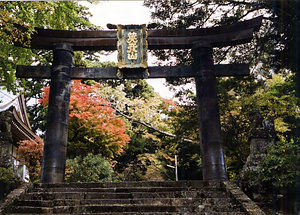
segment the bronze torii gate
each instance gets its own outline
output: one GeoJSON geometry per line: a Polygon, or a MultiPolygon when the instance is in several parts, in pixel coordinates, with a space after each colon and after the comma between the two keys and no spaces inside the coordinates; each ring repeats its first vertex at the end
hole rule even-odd
{"type": "MultiPolygon", "coordinates": [[[[221,130],[216,89],[216,76],[240,76],[249,75],[249,64],[213,65],[212,48],[236,45],[250,42],[253,36],[253,32],[258,31],[262,21],[262,16],[253,19],[225,26],[199,29],[187,29],[147,30],[148,36],[148,49],[191,49],[194,62],[192,66],[182,66],[148,67],[149,78],[186,77],[195,77],[198,109],[198,120],[200,131],[200,142],[203,170],[203,180],[227,180],[222,144],[221,130]]],[[[36,66],[17,66],[17,78],[51,78],[50,91],[44,151],[42,168],[41,183],[58,183],[64,181],[68,127],[68,122],[71,79],[113,79],[117,78],[118,67],[88,68],[80,68],[72,67],[73,50],[104,50],[109,51],[117,49],[117,34],[116,30],[100,31],[70,31],[43,29],[37,29],[37,33],[32,36],[31,48],[53,50],[53,60],[52,67],[36,66]]],[[[123,75],[125,79],[132,79],[143,78],[143,69],[123,69],[123,75]]]]}

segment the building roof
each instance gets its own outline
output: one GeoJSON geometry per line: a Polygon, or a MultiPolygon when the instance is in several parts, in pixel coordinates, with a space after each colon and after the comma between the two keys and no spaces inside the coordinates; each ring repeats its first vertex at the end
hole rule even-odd
{"type": "Polygon", "coordinates": [[[25,140],[35,140],[37,137],[31,129],[26,109],[26,106],[24,96],[22,95],[15,96],[9,93],[5,90],[0,88],[1,95],[0,98],[1,101],[0,106],[0,112],[2,112],[8,110],[12,111],[12,114],[13,118],[11,127],[12,135],[14,143],[17,143],[18,141],[25,140]]]}

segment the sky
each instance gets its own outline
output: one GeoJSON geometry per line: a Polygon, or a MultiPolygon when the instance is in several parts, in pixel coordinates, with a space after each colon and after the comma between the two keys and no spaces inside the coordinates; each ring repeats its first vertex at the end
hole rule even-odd
{"type": "MultiPolygon", "coordinates": [[[[115,24],[147,24],[152,22],[150,16],[150,9],[143,6],[143,1],[120,1],[112,0],[108,1],[104,0],[96,4],[91,4],[85,1],[81,1],[80,4],[89,7],[89,11],[92,13],[93,17],[90,18],[91,23],[101,27],[105,30],[108,30],[106,26],[108,23],[115,24]]],[[[162,97],[167,98],[173,98],[173,93],[169,91],[167,87],[164,87],[165,79],[152,79],[148,78],[147,81],[150,85],[154,87],[155,92],[158,92],[162,97]]],[[[103,61],[117,61],[117,53],[116,51],[109,56],[105,57],[105,56],[102,57],[103,61]]],[[[151,66],[155,60],[155,59],[148,54],[148,65],[151,66]]]]}
{"type": "Polygon", "coordinates": [[[106,23],[117,24],[146,24],[151,22],[150,14],[150,10],[143,6],[143,1],[121,1],[111,0],[109,1],[101,1],[97,4],[92,4],[92,5],[87,2],[79,2],[82,4],[89,7],[89,9],[93,16],[90,21],[95,24],[106,29],[106,23]]]}

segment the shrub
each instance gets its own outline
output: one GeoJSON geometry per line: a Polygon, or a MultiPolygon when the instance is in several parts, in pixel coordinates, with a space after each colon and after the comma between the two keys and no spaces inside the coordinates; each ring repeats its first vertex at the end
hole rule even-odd
{"type": "Polygon", "coordinates": [[[296,184],[296,180],[300,175],[299,165],[300,161],[300,156],[298,155],[299,151],[299,146],[292,141],[277,141],[274,145],[270,147],[268,153],[266,157],[264,157],[260,165],[259,174],[257,178],[257,183],[262,185],[266,188],[274,190],[274,188],[280,193],[284,195],[294,193],[296,184]]]}
{"type": "Polygon", "coordinates": [[[17,188],[21,183],[20,179],[17,176],[12,170],[2,167],[0,167],[0,199],[1,199],[7,195],[11,191],[17,188]]]}
{"type": "Polygon", "coordinates": [[[262,194],[255,197],[259,197],[259,201],[264,202],[269,209],[268,210],[273,211],[272,214],[279,214],[274,211],[281,211],[280,214],[296,214],[296,205],[298,204],[297,193],[299,189],[298,187],[297,180],[300,176],[299,165],[300,161],[299,150],[300,146],[292,141],[281,140],[277,142],[273,145],[268,148],[268,153],[262,160],[259,166],[258,172],[253,172],[249,171],[247,176],[252,192],[262,194]]]}
{"type": "Polygon", "coordinates": [[[110,164],[102,155],[98,154],[99,155],[88,154],[87,156],[83,158],[79,156],[78,156],[73,159],[68,159],[67,162],[66,181],[69,182],[97,182],[112,181],[112,177],[113,169],[110,164]]]}

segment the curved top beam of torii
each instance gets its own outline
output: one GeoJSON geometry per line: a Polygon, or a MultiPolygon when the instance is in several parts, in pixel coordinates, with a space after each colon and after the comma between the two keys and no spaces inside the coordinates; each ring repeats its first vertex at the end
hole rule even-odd
{"type": "MultiPolygon", "coordinates": [[[[188,49],[192,48],[194,42],[202,40],[210,40],[212,47],[221,47],[235,45],[250,42],[253,37],[253,32],[258,31],[261,25],[263,16],[260,16],[252,19],[228,25],[208,28],[190,29],[166,29],[148,30],[148,50],[159,49],[188,49]]],[[[53,49],[53,44],[62,43],[67,43],[71,44],[74,50],[102,50],[111,51],[117,49],[117,31],[113,30],[85,31],[78,31],[56,30],[37,28],[37,33],[32,36],[31,44],[31,48],[38,49],[46,49],[50,50],[53,49]]]]}

